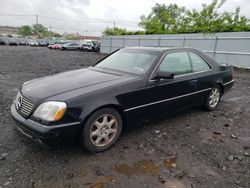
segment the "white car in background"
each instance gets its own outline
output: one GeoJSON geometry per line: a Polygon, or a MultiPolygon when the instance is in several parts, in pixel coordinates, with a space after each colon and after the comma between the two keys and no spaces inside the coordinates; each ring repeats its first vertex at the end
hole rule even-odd
{"type": "Polygon", "coordinates": [[[28,40],[28,45],[33,46],[38,46],[38,42],[34,40],[30,40],[29,42],[28,40]]]}
{"type": "Polygon", "coordinates": [[[80,49],[80,51],[94,51],[94,45],[92,40],[84,40],[84,41],[80,49]]]}

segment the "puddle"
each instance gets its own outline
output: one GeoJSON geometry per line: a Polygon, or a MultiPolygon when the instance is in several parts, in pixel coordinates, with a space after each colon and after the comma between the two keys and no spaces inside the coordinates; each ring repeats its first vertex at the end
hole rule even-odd
{"type": "Polygon", "coordinates": [[[137,167],[132,167],[126,164],[122,164],[120,165],[115,168],[116,172],[117,172],[121,174],[138,174],[140,173],[140,169],[137,167]]]}
{"type": "Polygon", "coordinates": [[[164,167],[168,169],[175,168],[176,168],[177,157],[175,157],[177,156],[173,157],[164,161],[163,164],[164,167]]]}
{"type": "MultiPolygon", "coordinates": [[[[153,161],[149,160],[141,160],[137,162],[136,163],[136,164],[132,166],[130,166],[124,163],[117,166],[116,165],[115,171],[119,173],[120,174],[149,174],[153,176],[157,175],[159,173],[160,169],[160,165],[155,164],[153,161]]],[[[176,168],[177,156],[173,157],[164,161],[163,161],[162,165],[163,167],[168,169],[172,168],[176,168]]]]}
{"type": "Polygon", "coordinates": [[[99,180],[95,183],[90,186],[90,188],[104,188],[106,184],[107,184],[111,181],[113,180],[113,176],[101,176],[103,177],[99,178],[99,180]]]}
{"type": "Polygon", "coordinates": [[[165,187],[168,188],[185,188],[184,184],[180,183],[182,182],[176,181],[172,180],[174,181],[169,181],[165,183],[165,187]]]}
{"type": "Polygon", "coordinates": [[[152,175],[157,175],[158,171],[159,173],[159,168],[153,161],[147,160],[140,160],[138,163],[141,165],[142,169],[142,170],[144,173],[148,173],[152,175]]]}

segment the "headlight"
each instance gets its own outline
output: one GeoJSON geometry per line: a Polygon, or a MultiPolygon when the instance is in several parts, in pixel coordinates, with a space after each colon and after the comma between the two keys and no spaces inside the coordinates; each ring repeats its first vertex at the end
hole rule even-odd
{"type": "Polygon", "coordinates": [[[45,102],[40,105],[35,111],[33,115],[33,116],[43,120],[50,121],[56,121],[60,120],[63,116],[65,112],[67,107],[66,103],[62,102],[54,101],[48,101],[50,102],[45,102]]]}

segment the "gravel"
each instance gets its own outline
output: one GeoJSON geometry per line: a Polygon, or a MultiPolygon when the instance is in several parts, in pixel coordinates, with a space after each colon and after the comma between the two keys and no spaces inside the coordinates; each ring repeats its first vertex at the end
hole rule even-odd
{"type": "Polygon", "coordinates": [[[69,70],[82,68],[93,64],[105,56],[101,54],[73,51],[58,51],[37,47],[13,47],[5,46],[0,48],[0,125],[1,129],[0,140],[0,187],[112,187],[166,187],[170,186],[181,187],[235,187],[236,181],[239,187],[250,187],[250,159],[249,155],[250,141],[250,128],[249,124],[250,104],[250,76],[249,71],[235,70],[235,85],[231,92],[223,96],[220,104],[214,112],[207,112],[197,108],[184,111],[178,114],[169,115],[163,113],[162,117],[153,118],[147,118],[142,122],[138,122],[136,127],[123,133],[118,143],[106,152],[95,154],[90,154],[76,146],[66,147],[52,150],[44,149],[15,131],[15,125],[10,116],[10,105],[21,84],[28,80],[69,70]],[[170,161],[174,166],[166,165],[166,161],[170,161]]]}

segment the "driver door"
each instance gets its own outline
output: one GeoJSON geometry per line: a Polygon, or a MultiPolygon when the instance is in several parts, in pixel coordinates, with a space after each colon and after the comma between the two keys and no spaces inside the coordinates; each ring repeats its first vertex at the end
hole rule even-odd
{"type": "Polygon", "coordinates": [[[166,54],[162,61],[153,74],[148,84],[148,104],[152,104],[150,109],[154,111],[156,110],[160,110],[163,108],[166,110],[170,110],[174,109],[174,110],[181,107],[185,107],[187,105],[191,105],[194,99],[194,95],[192,93],[196,92],[197,88],[197,82],[196,78],[192,75],[192,69],[188,53],[185,51],[174,51],[166,54]],[[174,73],[174,79],[154,79],[154,75],[157,74],[157,71],[161,71],[174,73]]]}

